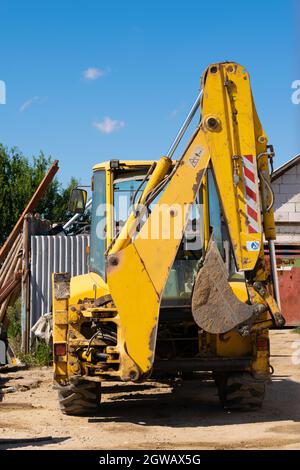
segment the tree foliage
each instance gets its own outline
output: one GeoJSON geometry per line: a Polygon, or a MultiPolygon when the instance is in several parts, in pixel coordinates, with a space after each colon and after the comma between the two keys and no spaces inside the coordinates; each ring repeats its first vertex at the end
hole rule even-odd
{"type": "MultiPolygon", "coordinates": [[[[0,144],[0,247],[7,237],[49,168],[53,161],[51,157],[46,157],[41,151],[38,156],[33,158],[31,162],[16,148],[9,149],[0,144]]],[[[53,222],[64,222],[67,218],[67,208],[71,189],[78,183],[73,177],[67,187],[63,188],[56,178],[55,178],[48,188],[44,196],[40,202],[36,210],[41,216],[53,222]]]]}

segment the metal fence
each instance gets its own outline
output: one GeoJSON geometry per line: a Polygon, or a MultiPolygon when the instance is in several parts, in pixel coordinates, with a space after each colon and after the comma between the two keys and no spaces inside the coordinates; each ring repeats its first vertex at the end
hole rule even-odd
{"type": "Polygon", "coordinates": [[[53,272],[70,272],[71,276],[74,276],[87,273],[88,269],[87,252],[86,248],[89,243],[89,235],[79,235],[73,236],[58,235],[54,236],[31,236],[31,257],[30,280],[30,327],[32,327],[41,316],[52,311],[52,292],[51,281],[53,272]]]}

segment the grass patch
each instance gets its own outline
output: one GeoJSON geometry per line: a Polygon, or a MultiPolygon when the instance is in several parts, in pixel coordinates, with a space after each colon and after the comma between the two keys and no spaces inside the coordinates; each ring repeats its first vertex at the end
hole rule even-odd
{"type": "Polygon", "coordinates": [[[298,327],[292,330],[293,333],[300,334],[300,327],[298,327]]]}
{"type": "Polygon", "coordinates": [[[15,354],[20,361],[25,364],[29,367],[33,367],[46,366],[51,365],[52,361],[52,348],[42,339],[36,339],[28,354],[24,354],[21,349],[21,299],[19,298],[16,302],[14,306],[8,308],[8,328],[7,333],[9,342],[15,354]]]}
{"type": "Polygon", "coordinates": [[[8,307],[7,313],[8,321],[8,329],[7,331],[8,337],[11,341],[13,345],[14,345],[21,342],[21,302],[20,298],[18,298],[14,305],[15,306],[12,306],[8,307]]]}

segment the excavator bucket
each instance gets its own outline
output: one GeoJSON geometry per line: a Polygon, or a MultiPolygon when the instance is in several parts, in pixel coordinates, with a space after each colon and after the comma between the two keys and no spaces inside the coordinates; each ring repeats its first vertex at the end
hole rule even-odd
{"type": "Polygon", "coordinates": [[[214,334],[221,334],[229,331],[251,318],[254,312],[254,306],[246,304],[238,299],[232,290],[228,282],[228,274],[225,265],[217,247],[215,241],[211,240],[207,249],[203,265],[197,274],[194,286],[192,298],[192,311],[194,319],[198,326],[207,332],[214,334]]]}

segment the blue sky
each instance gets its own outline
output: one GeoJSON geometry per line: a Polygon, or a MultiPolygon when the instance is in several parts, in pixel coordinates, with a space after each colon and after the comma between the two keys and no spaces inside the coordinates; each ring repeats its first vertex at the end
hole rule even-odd
{"type": "Polygon", "coordinates": [[[244,65],[250,73],[255,102],[264,128],[277,153],[275,167],[280,165],[300,151],[297,123],[300,105],[293,105],[291,99],[291,85],[300,75],[297,69],[296,0],[209,1],[191,0],[140,1],[52,0],[1,0],[0,12],[1,22],[0,36],[1,46],[0,80],[5,80],[7,89],[7,105],[0,105],[0,142],[8,146],[18,146],[26,156],[36,155],[41,150],[60,160],[59,180],[64,184],[73,176],[80,178],[82,184],[89,184],[92,164],[112,158],[129,159],[158,159],[168,148],[198,91],[200,76],[207,65],[215,61],[234,60],[244,65]]]}

